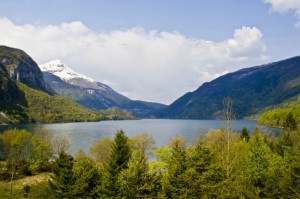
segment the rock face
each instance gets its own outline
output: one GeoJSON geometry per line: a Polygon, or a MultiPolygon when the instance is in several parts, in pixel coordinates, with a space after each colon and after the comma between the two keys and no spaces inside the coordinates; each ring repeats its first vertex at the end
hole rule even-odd
{"type": "Polygon", "coordinates": [[[44,91],[48,91],[47,88],[46,84],[44,80],[43,75],[41,71],[35,61],[28,55],[23,51],[18,49],[8,47],[4,46],[0,46],[0,62],[2,66],[2,69],[4,69],[10,78],[23,83],[30,87],[44,91]]]}
{"type": "Polygon", "coordinates": [[[222,118],[223,102],[223,98],[230,97],[233,101],[233,108],[236,119],[255,114],[268,107],[276,105],[297,95],[300,93],[300,56],[260,66],[243,69],[236,72],[230,73],[220,77],[210,82],[205,83],[196,90],[192,92],[187,93],[178,99],[169,106],[156,114],[157,117],[167,118],[196,119],[211,119],[222,118]]]}

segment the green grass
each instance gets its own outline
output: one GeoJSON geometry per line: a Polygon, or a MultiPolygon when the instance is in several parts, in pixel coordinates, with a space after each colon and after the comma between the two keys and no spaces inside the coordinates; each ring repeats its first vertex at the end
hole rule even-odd
{"type": "Polygon", "coordinates": [[[0,198],[3,199],[16,199],[27,198],[31,199],[36,198],[46,198],[47,196],[47,192],[48,180],[50,176],[50,173],[42,173],[34,176],[30,176],[15,180],[12,183],[8,181],[0,181],[0,198]],[[27,197],[24,196],[24,192],[23,189],[25,185],[29,185],[30,187],[29,193],[28,193],[27,197]],[[12,186],[12,190],[11,192],[11,188],[12,186]]]}

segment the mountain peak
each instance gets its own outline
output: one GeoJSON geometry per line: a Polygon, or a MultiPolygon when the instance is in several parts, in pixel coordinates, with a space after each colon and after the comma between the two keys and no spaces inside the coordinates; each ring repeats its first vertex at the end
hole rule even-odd
{"type": "Polygon", "coordinates": [[[94,80],[84,75],[78,73],[74,71],[65,64],[60,61],[60,60],[57,59],[41,65],[39,65],[39,66],[42,72],[48,72],[53,74],[59,77],[63,80],[68,81],[74,79],[80,78],[88,81],[89,82],[94,82],[94,80]]]}

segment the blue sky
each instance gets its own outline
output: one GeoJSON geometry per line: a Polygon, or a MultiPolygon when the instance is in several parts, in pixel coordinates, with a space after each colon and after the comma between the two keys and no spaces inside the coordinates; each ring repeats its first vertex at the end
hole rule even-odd
{"type": "Polygon", "coordinates": [[[31,55],[40,65],[54,59],[59,59],[78,72],[82,73],[98,81],[106,83],[114,89],[133,99],[153,101],[169,104],[186,92],[194,90],[204,82],[209,81],[223,74],[237,70],[241,68],[270,62],[300,55],[300,1],[290,0],[192,0],[185,1],[179,0],[111,0],[107,1],[99,0],[54,0],[50,1],[34,0],[0,0],[0,44],[21,48],[31,55]]]}

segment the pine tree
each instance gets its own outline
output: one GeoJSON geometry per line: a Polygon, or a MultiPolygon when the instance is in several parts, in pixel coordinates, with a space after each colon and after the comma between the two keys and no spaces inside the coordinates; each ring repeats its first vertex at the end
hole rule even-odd
{"type": "Polygon", "coordinates": [[[188,167],[185,177],[186,183],[188,187],[188,194],[190,198],[213,198],[217,197],[218,191],[220,189],[221,183],[225,178],[225,170],[222,169],[220,165],[216,162],[214,157],[211,151],[205,146],[203,142],[199,140],[195,146],[190,146],[187,151],[187,155],[188,157],[187,161],[188,167]]]}
{"type": "Polygon", "coordinates": [[[52,175],[50,180],[49,181],[49,194],[50,198],[73,198],[73,186],[75,181],[73,173],[73,157],[63,151],[61,151],[53,166],[53,175],[52,175]]]}
{"type": "Polygon", "coordinates": [[[293,114],[290,112],[289,113],[286,118],[285,120],[284,127],[288,128],[290,130],[296,130],[297,128],[297,123],[296,119],[295,119],[293,114]]]}
{"type": "Polygon", "coordinates": [[[169,172],[168,181],[166,185],[165,192],[167,198],[185,198],[187,197],[186,184],[184,179],[184,175],[187,168],[187,162],[186,153],[185,142],[184,138],[178,136],[173,138],[170,148],[171,154],[170,162],[168,162],[169,170],[168,169],[169,172]]]}
{"type": "Polygon", "coordinates": [[[250,138],[248,129],[245,127],[244,126],[240,135],[240,139],[244,141],[248,142],[250,138]]]}
{"type": "Polygon", "coordinates": [[[107,197],[117,197],[119,192],[119,186],[118,179],[119,173],[123,170],[128,168],[128,162],[131,156],[131,151],[129,142],[128,138],[125,134],[124,131],[121,130],[116,133],[112,147],[106,170],[107,171],[105,180],[103,188],[104,189],[99,192],[103,192],[106,196],[107,197]]]}
{"type": "Polygon", "coordinates": [[[129,161],[128,164],[128,168],[122,171],[120,175],[119,181],[121,186],[121,193],[122,197],[135,199],[136,198],[156,198],[157,193],[158,195],[159,190],[157,190],[158,186],[157,179],[155,175],[155,173],[151,173],[149,169],[149,165],[148,165],[146,156],[144,152],[140,150],[135,150],[132,157],[129,161]]]}
{"type": "Polygon", "coordinates": [[[74,184],[73,191],[74,195],[73,193],[74,198],[97,198],[96,191],[96,187],[101,184],[101,174],[95,166],[94,162],[85,155],[83,151],[79,151],[76,155],[76,161],[73,168],[75,181],[74,184]]]}

